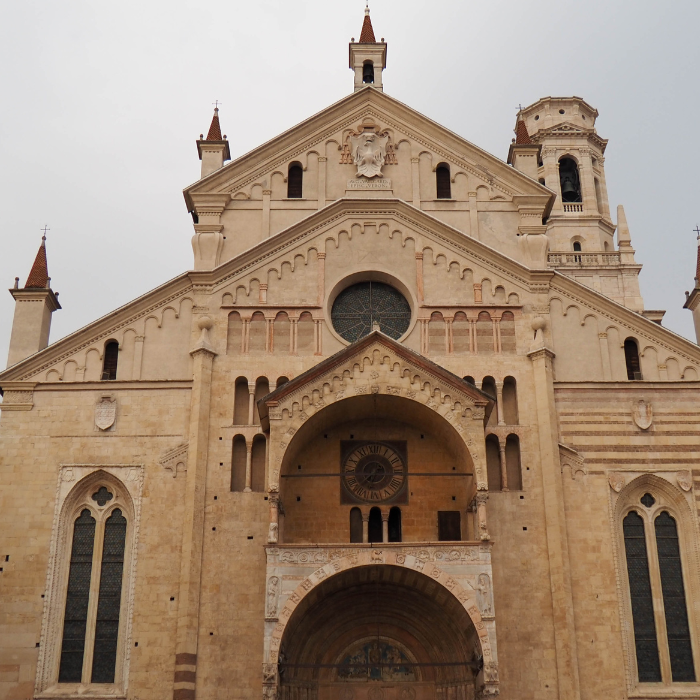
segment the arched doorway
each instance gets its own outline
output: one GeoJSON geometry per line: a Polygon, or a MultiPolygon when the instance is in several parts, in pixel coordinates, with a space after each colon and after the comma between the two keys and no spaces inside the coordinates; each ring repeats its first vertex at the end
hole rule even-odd
{"type": "Polygon", "coordinates": [[[280,645],[280,700],[457,700],[472,700],[482,677],[482,649],[477,631],[467,612],[457,598],[438,582],[415,570],[389,565],[372,565],[350,568],[325,580],[310,592],[295,609],[287,624],[280,645]]]}

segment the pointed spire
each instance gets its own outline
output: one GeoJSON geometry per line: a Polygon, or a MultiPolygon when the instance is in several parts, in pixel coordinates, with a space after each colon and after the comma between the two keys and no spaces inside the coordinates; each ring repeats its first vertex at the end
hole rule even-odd
{"type": "Polygon", "coordinates": [[[223,141],[222,136],[218,114],[219,112],[218,106],[214,109],[214,113],[206,141],[223,141]]]}
{"type": "Polygon", "coordinates": [[[617,227],[618,245],[618,249],[627,248],[631,248],[631,237],[623,205],[618,205],[617,212],[617,219],[618,229],[617,227]]]}
{"type": "Polygon", "coordinates": [[[359,43],[377,43],[373,29],[370,16],[370,10],[367,2],[364,20],[359,43]]]}
{"type": "Polygon", "coordinates": [[[50,281],[48,274],[48,269],[46,251],[46,235],[42,236],[42,242],[37,254],[26,283],[25,288],[34,288],[49,289],[50,281]]]}
{"type": "Polygon", "coordinates": [[[529,145],[533,143],[529,135],[524,120],[518,120],[515,131],[516,135],[516,145],[529,145]]]}
{"type": "Polygon", "coordinates": [[[700,287],[700,229],[696,226],[698,245],[697,259],[696,268],[696,274],[695,278],[696,288],[700,287]]]}

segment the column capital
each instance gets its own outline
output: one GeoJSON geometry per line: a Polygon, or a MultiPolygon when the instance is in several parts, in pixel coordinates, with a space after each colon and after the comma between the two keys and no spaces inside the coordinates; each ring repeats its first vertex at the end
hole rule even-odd
{"type": "Polygon", "coordinates": [[[555,353],[550,349],[546,347],[542,347],[531,351],[527,354],[529,358],[533,361],[538,360],[544,358],[548,358],[550,361],[556,357],[555,353]]]}

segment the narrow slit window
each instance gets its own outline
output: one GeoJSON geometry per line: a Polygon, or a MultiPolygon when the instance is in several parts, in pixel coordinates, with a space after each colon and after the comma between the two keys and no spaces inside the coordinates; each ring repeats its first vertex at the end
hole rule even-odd
{"type": "Polygon", "coordinates": [[[440,199],[451,199],[451,181],[449,164],[441,163],[436,167],[436,176],[437,198],[440,199]]]}
{"type": "Polygon", "coordinates": [[[662,681],[649,568],[649,562],[645,535],[644,520],[635,512],[630,512],[623,520],[623,528],[632,613],[639,682],[657,683],[662,681]]]}
{"type": "Polygon", "coordinates": [[[624,351],[627,374],[628,380],[641,380],[642,376],[641,369],[638,346],[636,341],[632,338],[627,338],[624,343],[624,351]]]}
{"type": "Polygon", "coordinates": [[[115,509],[105,523],[100,579],[91,683],[114,683],[117,652],[126,535],[127,521],[120,509],[115,509]]]}
{"type": "Polygon", "coordinates": [[[102,381],[113,381],[117,379],[118,358],[119,350],[119,344],[115,341],[109,341],[105,346],[103,364],[102,381]]]}
{"type": "Polygon", "coordinates": [[[288,176],[288,198],[303,198],[303,169],[300,163],[294,163],[289,167],[288,176]]]}
{"type": "Polygon", "coordinates": [[[62,645],[58,683],[80,683],[82,679],[82,670],[84,657],[88,610],[90,591],[96,522],[89,509],[84,509],[74,524],[67,594],[66,599],[62,645]]]}
{"type": "Polygon", "coordinates": [[[402,542],[402,533],[401,510],[399,507],[392,507],[390,510],[388,522],[388,538],[389,542],[402,542]]]}
{"type": "Polygon", "coordinates": [[[677,525],[675,520],[669,513],[664,511],[656,518],[654,523],[668,641],[673,682],[695,682],[696,678],[694,666],[686,599],[683,577],[677,525]]]}

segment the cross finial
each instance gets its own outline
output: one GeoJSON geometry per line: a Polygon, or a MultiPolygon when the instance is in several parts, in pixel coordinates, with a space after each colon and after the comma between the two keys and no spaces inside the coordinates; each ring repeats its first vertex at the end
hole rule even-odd
{"type": "Polygon", "coordinates": [[[697,235],[697,238],[700,242],[700,226],[696,225],[696,229],[694,229],[694,231],[697,235]]]}
{"type": "Polygon", "coordinates": [[[369,1],[370,0],[366,0],[366,5],[365,14],[368,15],[370,14],[369,1]]]}
{"type": "Polygon", "coordinates": [[[43,232],[42,241],[46,242],[46,232],[50,230],[46,224],[43,229],[41,229],[43,232]]]}
{"type": "Polygon", "coordinates": [[[211,103],[215,105],[215,111],[218,112],[218,105],[221,104],[217,99],[215,102],[216,103],[211,103]]]}

